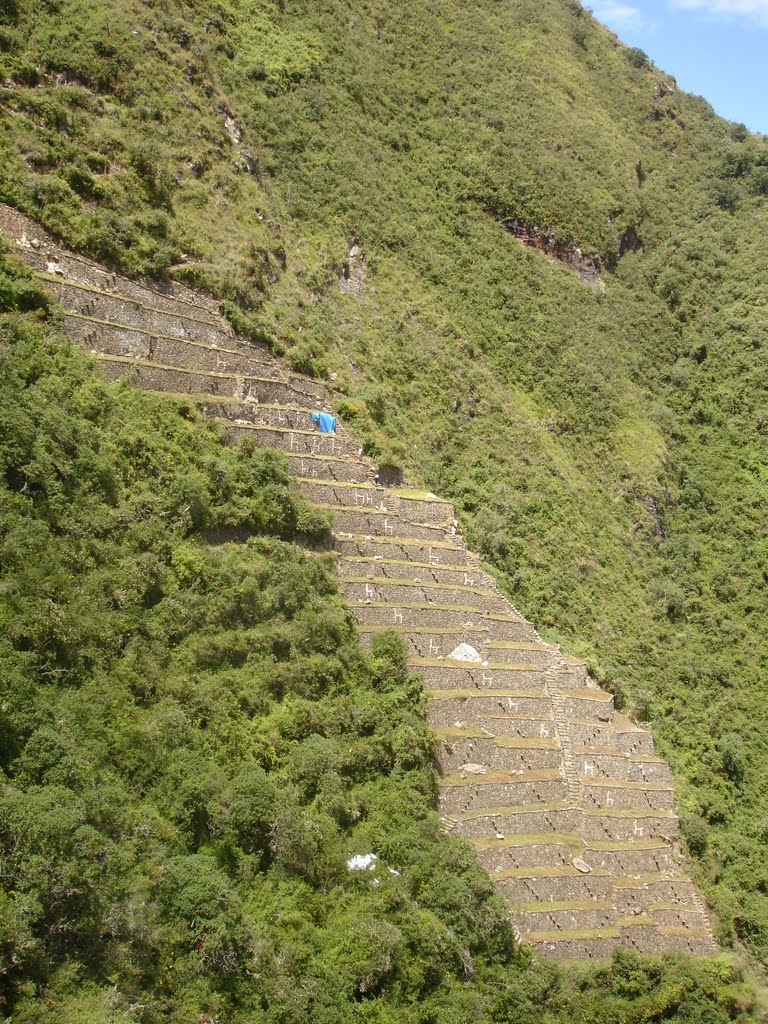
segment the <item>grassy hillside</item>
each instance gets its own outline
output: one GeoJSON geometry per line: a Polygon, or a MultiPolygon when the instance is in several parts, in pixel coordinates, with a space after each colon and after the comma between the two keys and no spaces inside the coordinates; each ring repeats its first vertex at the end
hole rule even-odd
{"type": "Polygon", "coordinates": [[[9,142],[0,156],[0,197],[23,208],[76,247],[131,271],[173,275],[213,290],[237,324],[270,342],[300,369],[332,376],[342,394],[338,411],[356,421],[373,454],[393,460],[459,504],[469,537],[494,566],[516,605],[569,649],[588,658],[597,677],[653,728],[659,747],[676,772],[684,826],[703,888],[717,909],[721,940],[742,943],[764,964],[768,953],[765,667],[768,564],[764,525],[766,398],[762,356],[768,337],[765,299],[768,144],[715,117],[705,101],[683,94],[638,51],[627,50],[575,3],[481,0],[470,11],[457,0],[420,3],[265,0],[165,3],[3,0],[1,40],[0,126],[9,142]],[[576,250],[601,271],[599,281],[576,273],[576,250]],[[517,240],[515,226],[559,258],[517,240]]]}
{"type": "Polygon", "coordinates": [[[101,382],[85,355],[68,347],[44,294],[11,263],[0,261],[0,625],[0,852],[0,1011],[13,1024],[212,1020],[232,1022],[501,1022],[634,1021],[725,1022],[754,1020],[752,998],[739,970],[724,961],[701,964],[618,952],[611,966],[563,974],[553,965],[531,966],[526,950],[516,946],[504,906],[468,844],[443,838],[432,806],[436,784],[419,680],[408,676],[398,637],[382,634],[369,656],[360,649],[327,564],[291,543],[295,530],[323,529],[323,521],[291,491],[279,453],[230,447],[184,404],[101,382]],[[205,538],[222,526],[248,527],[254,536],[244,545],[212,544],[205,538]],[[350,871],[349,859],[377,850],[375,865],[350,871]]]}

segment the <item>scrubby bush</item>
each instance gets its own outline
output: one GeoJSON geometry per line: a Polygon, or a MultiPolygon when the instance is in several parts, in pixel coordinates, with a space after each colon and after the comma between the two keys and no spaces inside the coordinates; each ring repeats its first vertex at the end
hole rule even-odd
{"type": "Polygon", "coordinates": [[[680,817],[680,828],[690,851],[696,856],[703,856],[707,848],[709,832],[708,822],[698,814],[687,814],[680,817]]]}
{"type": "Polygon", "coordinates": [[[646,53],[642,49],[635,47],[627,49],[627,58],[632,66],[639,69],[649,67],[650,62],[646,53]]]}

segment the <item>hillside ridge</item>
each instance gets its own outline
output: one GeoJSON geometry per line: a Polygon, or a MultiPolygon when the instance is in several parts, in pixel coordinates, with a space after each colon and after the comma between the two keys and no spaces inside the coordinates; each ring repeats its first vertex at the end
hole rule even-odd
{"type": "Polygon", "coordinates": [[[599,688],[583,665],[546,642],[507,600],[463,540],[452,505],[429,492],[379,485],[374,465],[342,423],[333,434],[317,433],[311,414],[333,407],[333,394],[317,381],[289,371],[265,349],[242,339],[219,317],[216,303],[184,287],[130,281],[64,249],[32,221],[10,208],[0,205],[0,230],[63,307],[66,329],[74,341],[93,352],[106,378],[180,395],[221,424],[227,438],[283,449],[302,495],[333,514],[332,538],[344,595],[365,644],[380,630],[393,629],[402,636],[411,669],[422,673],[442,776],[438,804],[447,830],[470,841],[507,902],[522,938],[540,955],[570,959],[604,957],[620,944],[642,951],[684,950],[698,955],[716,950],[704,904],[688,877],[676,839],[677,829],[669,767],[654,754],[651,733],[614,711],[612,696],[599,688]]]}

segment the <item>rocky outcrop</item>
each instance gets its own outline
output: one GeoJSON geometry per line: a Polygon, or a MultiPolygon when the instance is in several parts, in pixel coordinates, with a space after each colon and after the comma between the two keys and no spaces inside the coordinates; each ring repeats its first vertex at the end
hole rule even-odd
{"type": "Polygon", "coordinates": [[[73,339],[94,353],[105,376],[158,391],[180,393],[221,424],[226,436],[284,449],[300,490],[334,515],[333,537],[342,589],[366,644],[380,630],[393,629],[402,636],[412,669],[422,674],[442,778],[437,802],[447,831],[472,843],[510,909],[521,936],[543,957],[601,958],[621,944],[645,951],[683,950],[702,955],[716,950],[703,903],[689,880],[675,840],[677,825],[668,765],[654,754],[651,734],[615,712],[612,696],[598,688],[583,665],[541,640],[534,627],[510,605],[464,543],[450,504],[428,493],[379,486],[373,464],[361,456],[358,442],[341,425],[335,434],[318,434],[310,414],[332,406],[332,397],[320,383],[291,373],[264,349],[239,339],[218,315],[214,302],[181,287],[129,281],[69,252],[16,212],[0,205],[0,230],[65,308],[65,324],[73,339]]]}
{"type": "Polygon", "coordinates": [[[554,225],[544,226],[514,218],[504,218],[492,213],[502,226],[524,246],[534,248],[556,259],[572,269],[580,279],[594,288],[600,284],[599,276],[601,265],[600,257],[595,253],[585,254],[580,247],[574,244],[568,245],[557,239],[557,230],[554,225]]]}

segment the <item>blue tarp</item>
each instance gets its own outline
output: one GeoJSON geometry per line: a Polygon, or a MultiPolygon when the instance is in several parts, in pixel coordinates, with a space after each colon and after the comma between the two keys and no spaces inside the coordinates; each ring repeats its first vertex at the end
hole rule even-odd
{"type": "Polygon", "coordinates": [[[311,417],[313,423],[319,424],[320,432],[326,433],[331,432],[335,432],[336,428],[336,418],[330,414],[313,412],[311,417]]]}

